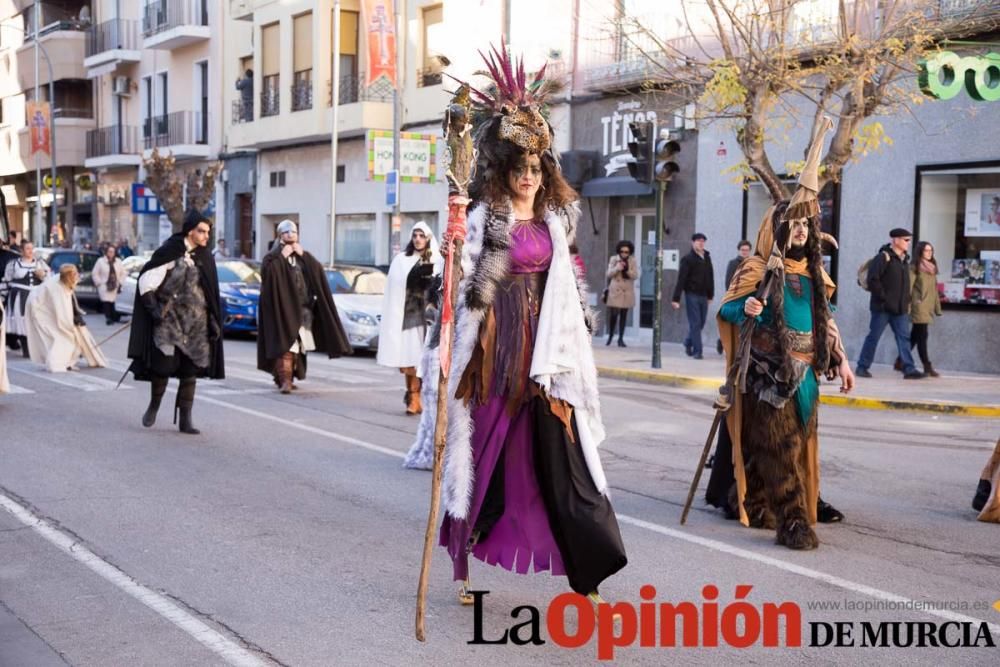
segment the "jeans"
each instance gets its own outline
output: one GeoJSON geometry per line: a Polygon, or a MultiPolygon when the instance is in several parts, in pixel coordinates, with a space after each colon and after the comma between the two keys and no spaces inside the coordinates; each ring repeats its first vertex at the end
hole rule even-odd
{"type": "Polygon", "coordinates": [[[702,356],[702,342],[701,333],[707,319],[708,300],[706,296],[698,295],[684,292],[685,306],[689,328],[687,336],[684,341],[684,346],[692,348],[693,356],[702,356]]]}
{"type": "Polygon", "coordinates": [[[882,311],[871,311],[870,330],[865,339],[857,365],[858,370],[867,370],[872,363],[878,343],[886,326],[890,326],[894,334],[899,356],[903,364],[905,374],[917,371],[911,354],[910,337],[910,318],[909,314],[895,315],[882,311]]]}

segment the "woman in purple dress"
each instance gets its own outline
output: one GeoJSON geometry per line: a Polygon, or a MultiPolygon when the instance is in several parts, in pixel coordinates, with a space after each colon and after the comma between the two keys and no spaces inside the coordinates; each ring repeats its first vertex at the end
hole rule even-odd
{"type": "Polygon", "coordinates": [[[440,539],[452,558],[455,579],[465,582],[459,597],[468,604],[468,555],[523,575],[530,570],[565,574],[573,591],[598,599],[597,585],[626,565],[627,560],[596,448],[604,436],[591,343],[591,324],[570,253],[579,212],[577,196],[562,177],[551,149],[551,130],[539,111],[540,98],[517,86],[521,74],[497,82],[495,99],[484,96],[478,101],[488,117],[475,131],[478,161],[473,179],[456,317],[456,335],[449,378],[449,419],[443,490],[446,511],[440,539]]]}

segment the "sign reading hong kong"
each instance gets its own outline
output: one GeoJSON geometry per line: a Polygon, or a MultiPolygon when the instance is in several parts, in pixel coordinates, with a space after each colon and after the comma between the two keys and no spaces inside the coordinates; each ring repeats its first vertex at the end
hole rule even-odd
{"type": "Polygon", "coordinates": [[[921,90],[928,96],[941,100],[947,100],[955,97],[964,88],[969,96],[978,101],[986,101],[990,102],[1000,100],[1000,53],[988,53],[982,56],[961,56],[951,51],[944,51],[919,62],[918,79],[921,90]]]}

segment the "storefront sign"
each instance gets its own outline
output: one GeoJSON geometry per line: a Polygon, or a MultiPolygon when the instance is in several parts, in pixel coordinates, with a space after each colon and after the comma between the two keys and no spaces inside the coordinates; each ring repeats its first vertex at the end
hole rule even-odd
{"type": "Polygon", "coordinates": [[[921,91],[933,98],[943,100],[954,98],[964,87],[968,95],[978,101],[1000,101],[1000,53],[991,52],[982,56],[970,56],[962,57],[953,52],[943,51],[930,58],[921,60],[918,66],[918,79],[921,91]]]}
{"type": "Polygon", "coordinates": [[[159,215],[165,213],[153,191],[142,183],[132,183],[132,213],[141,214],[159,215]]]}
{"type": "Polygon", "coordinates": [[[610,176],[620,170],[625,168],[631,156],[628,150],[628,144],[633,138],[628,125],[632,122],[639,122],[648,121],[656,123],[657,115],[655,111],[643,110],[641,102],[633,100],[618,103],[618,108],[609,115],[601,117],[600,121],[602,126],[602,156],[607,159],[605,166],[605,175],[610,176]]]}
{"type": "MultiPolygon", "coordinates": [[[[436,179],[436,161],[437,139],[435,135],[402,132],[400,136],[400,181],[414,183],[434,183],[436,179]]],[[[391,131],[369,130],[367,137],[369,180],[384,181],[387,173],[393,169],[393,136],[391,131]]]]}
{"type": "Polygon", "coordinates": [[[396,66],[396,38],[394,4],[393,0],[362,0],[362,18],[367,37],[368,51],[366,85],[370,85],[383,76],[395,89],[397,85],[396,66]]]}

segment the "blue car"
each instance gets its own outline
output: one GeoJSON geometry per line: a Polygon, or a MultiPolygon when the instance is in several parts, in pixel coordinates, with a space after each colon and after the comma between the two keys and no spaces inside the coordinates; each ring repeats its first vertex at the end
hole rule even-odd
{"type": "Polygon", "coordinates": [[[259,263],[243,260],[223,260],[217,262],[220,295],[224,305],[223,329],[225,333],[244,332],[256,333],[257,329],[257,317],[259,306],[261,279],[259,263]]]}

